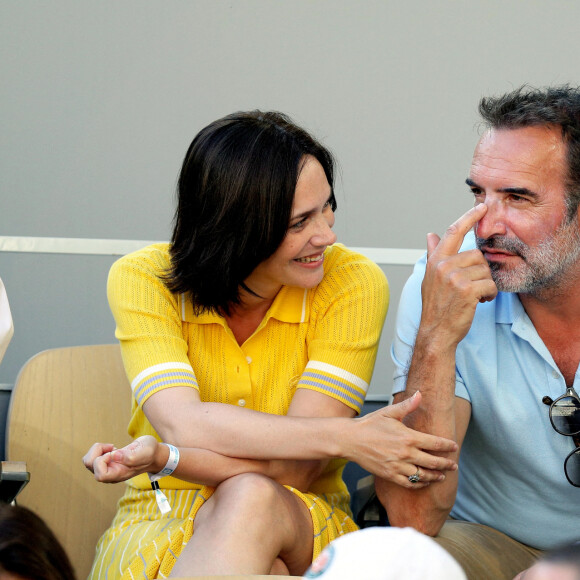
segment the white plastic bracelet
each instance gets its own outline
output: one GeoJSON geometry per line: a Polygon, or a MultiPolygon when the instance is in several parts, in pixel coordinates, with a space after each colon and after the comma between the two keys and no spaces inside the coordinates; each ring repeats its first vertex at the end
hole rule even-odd
{"type": "Polygon", "coordinates": [[[172,474],[177,467],[180,458],[179,451],[176,447],[170,444],[166,443],[161,443],[169,448],[169,457],[165,466],[162,470],[155,474],[148,474],[151,482],[155,482],[161,478],[172,474]]]}
{"type": "Polygon", "coordinates": [[[163,443],[165,445],[169,448],[169,457],[165,466],[162,470],[155,474],[148,473],[152,488],[155,493],[155,497],[160,511],[165,514],[172,510],[165,494],[164,494],[159,487],[158,480],[173,473],[179,462],[179,450],[171,444],[163,443]]]}

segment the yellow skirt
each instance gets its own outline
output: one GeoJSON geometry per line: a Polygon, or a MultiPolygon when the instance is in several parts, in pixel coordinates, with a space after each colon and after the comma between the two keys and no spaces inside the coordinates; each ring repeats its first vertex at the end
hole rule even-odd
{"type": "MultiPolygon", "coordinates": [[[[162,515],[158,508],[153,491],[128,487],[119,504],[117,513],[111,525],[98,542],[95,559],[89,580],[146,579],[167,578],[177,559],[193,534],[193,523],[198,510],[213,494],[214,488],[205,486],[197,490],[163,490],[172,508],[168,514],[162,515]]],[[[311,493],[303,493],[291,487],[285,486],[303,501],[308,508],[313,521],[313,561],[327,544],[339,536],[358,529],[351,517],[341,509],[330,504],[321,497],[311,493]]]]}

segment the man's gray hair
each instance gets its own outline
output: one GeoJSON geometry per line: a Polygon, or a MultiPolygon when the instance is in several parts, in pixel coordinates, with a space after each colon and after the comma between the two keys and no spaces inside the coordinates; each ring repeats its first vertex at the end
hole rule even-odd
{"type": "Polygon", "coordinates": [[[566,177],[567,193],[566,201],[569,220],[574,217],[580,203],[580,87],[565,85],[538,89],[525,85],[513,91],[500,96],[482,98],[479,104],[479,111],[487,128],[494,129],[515,129],[533,126],[557,126],[561,128],[562,138],[567,146],[568,173],[566,177]]]}

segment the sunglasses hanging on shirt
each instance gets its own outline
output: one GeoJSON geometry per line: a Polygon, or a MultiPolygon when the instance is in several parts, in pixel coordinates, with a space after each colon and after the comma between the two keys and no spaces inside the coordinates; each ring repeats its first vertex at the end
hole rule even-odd
{"type": "Polygon", "coordinates": [[[565,394],[553,400],[548,396],[543,397],[542,402],[550,406],[549,413],[551,423],[556,432],[562,435],[572,437],[574,442],[575,448],[566,458],[564,462],[564,471],[568,480],[573,486],[580,487],[580,398],[576,392],[572,387],[567,387],[565,394]]]}

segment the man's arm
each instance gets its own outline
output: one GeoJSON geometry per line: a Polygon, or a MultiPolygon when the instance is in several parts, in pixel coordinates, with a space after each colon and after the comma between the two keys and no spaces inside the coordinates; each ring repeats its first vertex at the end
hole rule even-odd
{"type": "MultiPolygon", "coordinates": [[[[376,478],[376,487],[377,495],[387,511],[390,524],[399,527],[411,526],[428,535],[435,536],[439,531],[447,518],[454,503],[457,489],[458,471],[448,471],[443,481],[432,483],[420,489],[409,489],[395,485],[383,479],[376,478]]],[[[469,401],[456,397],[454,413],[455,417],[455,439],[460,447],[469,421],[471,410],[469,401]]],[[[442,456],[458,461],[460,449],[454,453],[442,454],[442,456]]],[[[394,397],[394,402],[399,402],[405,399],[406,394],[400,393],[394,397]]],[[[423,430],[418,426],[414,426],[419,430],[423,430]]],[[[420,474],[424,473],[421,468],[420,474]]]]}
{"type": "MultiPolygon", "coordinates": [[[[405,424],[419,431],[445,437],[456,441],[459,447],[456,452],[440,455],[457,461],[471,414],[470,402],[455,396],[455,353],[458,344],[469,331],[478,302],[492,300],[498,293],[483,255],[477,250],[458,253],[465,235],[483,216],[486,210],[485,205],[479,205],[469,211],[452,225],[441,240],[434,234],[429,234],[427,267],[421,289],[423,306],[405,391],[395,396],[395,402],[405,400],[420,389],[422,398],[420,407],[404,419],[405,424]]],[[[388,513],[390,524],[398,526],[412,526],[429,535],[436,535],[447,517],[454,503],[457,487],[457,472],[449,472],[445,479],[416,490],[400,487],[377,478],[377,493],[388,513]]]]}

